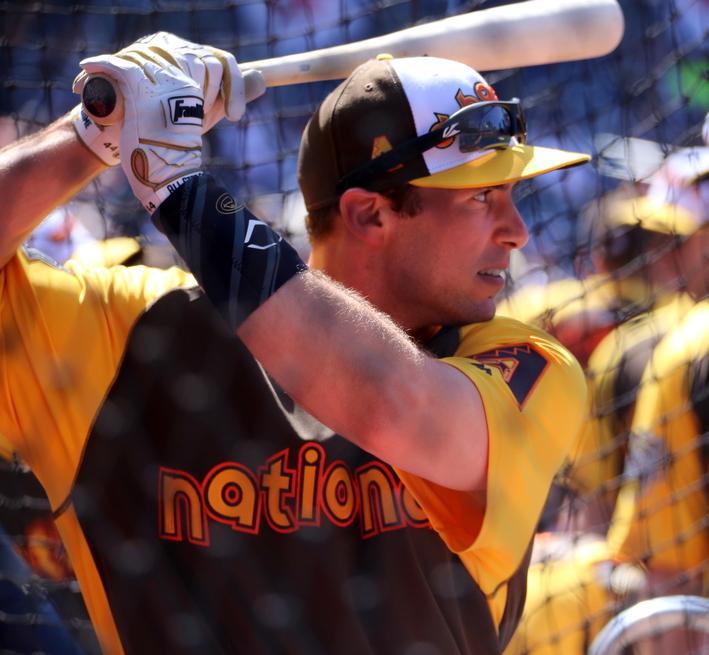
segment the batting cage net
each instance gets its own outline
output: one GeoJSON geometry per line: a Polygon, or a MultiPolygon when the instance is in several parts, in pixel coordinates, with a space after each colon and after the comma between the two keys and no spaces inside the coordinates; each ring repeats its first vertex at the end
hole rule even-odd
{"type": "MultiPolygon", "coordinates": [[[[663,597],[706,597],[709,590],[709,313],[705,297],[708,290],[706,156],[698,173],[687,176],[696,166],[690,152],[708,138],[705,116],[709,110],[707,39],[709,8],[704,0],[620,0],[626,30],[620,46],[608,56],[585,61],[484,72],[500,98],[521,97],[527,118],[530,143],[592,154],[592,163],[519,183],[515,192],[530,233],[529,243],[515,258],[498,312],[547,329],[574,353],[587,372],[590,411],[578,443],[552,489],[536,536],[525,613],[507,654],[586,653],[610,619],[644,599],[663,597]],[[649,211],[643,203],[658,179],[670,180],[682,190],[674,207],[649,211]]],[[[235,53],[238,61],[247,62],[364,39],[433,20],[515,2],[472,0],[119,0],[29,2],[0,1],[0,145],[6,145],[51,123],[78,103],[70,88],[83,57],[119,50],[141,36],[163,30],[235,53]]],[[[0,653],[96,653],[100,650],[42,490],[24,462],[16,458],[0,464],[0,653]]],[[[336,80],[272,88],[251,104],[239,124],[222,121],[205,138],[207,166],[259,216],[271,223],[307,255],[305,211],[295,175],[300,136],[309,117],[336,80]]],[[[146,263],[164,268],[178,260],[133,196],[120,168],[115,166],[50,215],[29,239],[33,246],[61,262],[72,256],[97,264],[146,263]]],[[[684,605],[669,607],[678,618],[669,628],[660,605],[642,617],[635,649],[655,653],[707,652],[705,628],[684,605]]],[[[537,34],[539,40],[554,39],[554,34],[537,34]]]]}

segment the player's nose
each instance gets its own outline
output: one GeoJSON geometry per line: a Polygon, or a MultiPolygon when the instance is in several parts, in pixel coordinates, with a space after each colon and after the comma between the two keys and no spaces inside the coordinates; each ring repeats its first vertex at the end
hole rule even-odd
{"type": "Polygon", "coordinates": [[[498,218],[499,222],[498,237],[501,243],[512,249],[518,249],[523,247],[528,242],[529,236],[526,224],[518,211],[512,198],[511,189],[510,192],[504,194],[500,200],[498,218]]]}

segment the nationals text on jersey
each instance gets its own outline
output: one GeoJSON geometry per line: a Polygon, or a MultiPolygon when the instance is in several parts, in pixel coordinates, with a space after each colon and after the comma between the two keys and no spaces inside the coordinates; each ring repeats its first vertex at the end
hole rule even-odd
{"type": "Polygon", "coordinates": [[[369,538],[383,532],[409,527],[426,528],[431,526],[418,504],[390,467],[378,460],[372,460],[354,471],[341,460],[327,461],[325,450],[319,443],[302,444],[292,459],[288,448],[273,455],[256,472],[237,462],[223,462],[213,467],[201,481],[188,472],[160,466],[158,483],[159,535],[164,539],[188,542],[203,546],[209,546],[209,520],[227,524],[235,531],[256,534],[262,529],[264,520],[270,529],[287,534],[305,526],[317,526],[325,519],[335,526],[346,527],[359,522],[362,538],[369,538]]]}

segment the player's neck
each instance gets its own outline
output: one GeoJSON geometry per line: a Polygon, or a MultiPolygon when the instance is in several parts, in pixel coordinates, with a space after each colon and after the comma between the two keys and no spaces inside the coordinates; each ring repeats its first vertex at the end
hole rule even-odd
{"type": "Polygon", "coordinates": [[[341,239],[327,236],[325,240],[313,244],[308,262],[308,266],[312,269],[320,271],[347,287],[355,290],[367,297],[371,297],[371,291],[372,280],[376,277],[372,273],[366,257],[357,247],[341,239]]]}
{"type": "Polygon", "coordinates": [[[374,257],[365,249],[358,246],[357,242],[332,239],[325,243],[317,243],[313,245],[308,264],[311,269],[319,270],[349,289],[355,290],[380,310],[387,314],[404,329],[413,334],[412,328],[416,323],[410,321],[405,308],[398,305],[396,296],[387,285],[386,271],[382,269],[382,257],[374,257]]]}

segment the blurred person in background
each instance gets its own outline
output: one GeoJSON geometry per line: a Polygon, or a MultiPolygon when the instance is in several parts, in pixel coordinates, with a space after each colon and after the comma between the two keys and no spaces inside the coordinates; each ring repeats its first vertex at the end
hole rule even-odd
{"type": "MultiPolygon", "coordinates": [[[[75,575],[57,529],[43,488],[25,463],[16,458],[11,462],[0,462],[0,492],[6,499],[19,499],[15,502],[0,502],[0,593],[0,610],[13,619],[10,625],[3,627],[0,644],[6,651],[20,654],[42,652],[54,655],[75,655],[99,652],[98,643],[91,627],[86,609],[76,587],[75,575]],[[64,622],[66,617],[71,617],[71,625],[64,622]]],[[[65,205],[52,212],[31,234],[25,245],[61,266],[70,260],[88,268],[138,265],[144,263],[146,250],[138,239],[129,237],[114,237],[102,240],[95,239],[74,215],[71,205],[65,205]]]]}
{"type": "Polygon", "coordinates": [[[499,313],[538,325],[552,334],[574,353],[586,370],[594,405],[594,422],[586,425],[586,436],[582,438],[573,474],[553,486],[541,523],[540,530],[587,530],[605,535],[616,491],[600,489],[621,472],[623,455],[622,442],[614,446],[611,438],[600,438],[599,431],[624,441],[620,408],[615,412],[614,405],[632,406],[632,396],[625,392],[636,385],[651,348],[636,348],[623,355],[631,340],[648,337],[654,346],[669,325],[678,320],[693,301],[691,295],[702,275],[702,267],[691,264],[701,257],[702,232],[693,237],[707,201],[699,196],[706,163],[706,146],[680,150],[647,172],[645,182],[625,183],[585,208],[578,231],[577,266],[582,277],[561,279],[542,286],[522,287],[499,305],[499,313]],[[579,504],[572,501],[581,494],[584,500],[579,504]],[[687,266],[692,266],[692,279],[688,279],[687,266]],[[627,329],[615,330],[628,323],[627,329]]]}
{"type": "Polygon", "coordinates": [[[616,200],[604,209],[605,245],[602,250],[606,255],[601,265],[612,271],[612,253],[621,252],[627,267],[641,270],[651,302],[648,310],[632,316],[606,335],[592,353],[586,370],[591,400],[591,421],[586,424],[567,482],[580,502],[569,502],[559,526],[572,531],[588,531],[604,535],[614,506],[619,476],[622,470],[635,399],[645,367],[655,346],[671,328],[677,325],[697,300],[705,297],[709,278],[707,255],[706,215],[709,202],[706,179],[709,169],[709,146],[680,149],[670,155],[651,179],[644,195],[632,199],[616,200]],[[634,260],[628,257],[629,250],[635,254],[634,260]]]}
{"type": "Polygon", "coordinates": [[[621,218],[623,201],[632,199],[643,193],[643,185],[624,184],[614,191],[588,205],[585,209],[577,240],[578,277],[566,277],[543,284],[535,284],[520,287],[500,303],[497,313],[538,326],[552,334],[571,350],[585,369],[591,354],[603,338],[618,325],[635,315],[648,309],[654,301],[653,291],[643,254],[672,240],[657,233],[644,230],[638,226],[634,234],[630,226],[621,218]],[[591,265],[583,263],[584,253],[591,265]]]}
{"type": "Polygon", "coordinates": [[[528,581],[528,594],[522,622],[506,654],[583,654],[596,634],[613,615],[634,601],[662,593],[707,593],[706,581],[701,581],[709,561],[706,539],[707,498],[703,490],[707,483],[706,436],[706,348],[709,325],[706,312],[709,283],[709,179],[709,147],[681,149],[670,156],[652,178],[644,196],[622,199],[605,208],[611,244],[620,239],[617,251],[634,250],[641,259],[656,297],[652,310],[638,314],[609,333],[591,355],[587,371],[593,415],[585,427],[565,482],[579,495],[576,503],[568,503],[552,535],[539,535],[528,581]],[[691,337],[691,344],[675,357],[663,354],[669,347],[691,337]],[[650,449],[646,435],[648,422],[653,421],[654,450],[650,449]],[[673,388],[674,396],[663,397],[657,389],[673,388]],[[671,374],[668,359],[685,372],[671,374]]]}
{"type": "Polygon", "coordinates": [[[38,653],[45,653],[53,655],[85,655],[85,651],[73,637],[61,617],[61,608],[57,609],[37,579],[36,575],[18,551],[16,540],[0,526],[0,616],[2,620],[2,628],[0,632],[0,647],[3,653],[11,653],[15,655],[32,655],[38,653]]]}

